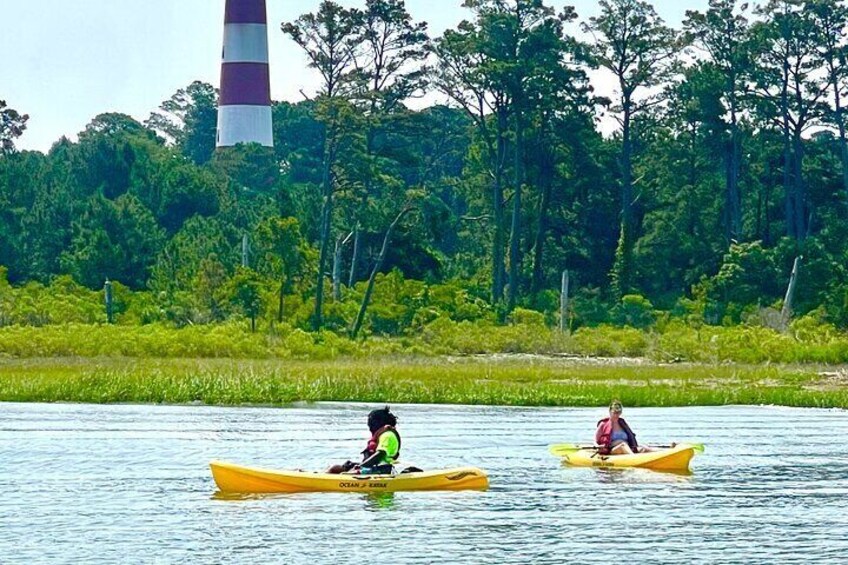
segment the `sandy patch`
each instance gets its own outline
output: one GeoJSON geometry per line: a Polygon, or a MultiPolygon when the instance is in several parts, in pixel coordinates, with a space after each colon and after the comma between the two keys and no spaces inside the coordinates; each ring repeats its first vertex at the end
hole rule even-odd
{"type": "Polygon", "coordinates": [[[848,368],[836,370],[818,372],[818,381],[804,388],[813,390],[830,391],[848,388],[848,368]]]}

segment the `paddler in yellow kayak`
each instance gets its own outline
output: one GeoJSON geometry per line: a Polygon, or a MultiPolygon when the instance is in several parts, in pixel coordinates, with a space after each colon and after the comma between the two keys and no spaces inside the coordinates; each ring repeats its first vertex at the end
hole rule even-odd
{"type": "Polygon", "coordinates": [[[395,463],[399,457],[401,445],[401,438],[396,428],[398,420],[388,407],[371,411],[368,416],[368,427],[371,435],[366,448],[362,453],[364,459],[359,464],[349,461],[340,465],[333,465],[327,472],[333,474],[349,473],[366,474],[391,474],[395,463]]]}
{"type": "Polygon", "coordinates": [[[609,407],[609,417],[599,421],[595,437],[595,442],[598,447],[598,452],[603,455],[624,455],[656,451],[652,447],[639,446],[636,440],[636,436],[627,423],[621,416],[623,409],[622,403],[618,400],[613,400],[609,407]]]}

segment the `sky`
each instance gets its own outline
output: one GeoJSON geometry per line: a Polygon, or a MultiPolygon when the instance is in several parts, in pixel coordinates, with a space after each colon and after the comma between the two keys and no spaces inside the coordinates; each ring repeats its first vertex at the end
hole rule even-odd
{"type": "MultiPolygon", "coordinates": [[[[123,112],[143,121],[165,100],[196,79],[218,86],[225,0],[0,0],[0,98],[17,111],[31,115],[26,133],[17,142],[18,148],[46,151],[63,135],[74,139],[91,119],[102,112],[123,112]]],[[[272,97],[276,100],[297,101],[303,99],[302,91],[311,95],[318,83],[314,71],[307,68],[304,54],[280,30],[279,23],[296,19],[299,15],[316,10],[320,0],[268,0],[268,7],[272,97]]],[[[469,16],[459,0],[407,0],[407,6],[415,21],[428,21],[433,38],[469,16]]],[[[705,10],[708,0],[654,0],[657,11],[670,24],[678,27],[687,9],[705,10]]],[[[549,0],[550,6],[574,5],[582,20],[597,13],[597,0],[549,0]]],[[[337,0],[348,7],[364,5],[364,0],[337,0]]]]}

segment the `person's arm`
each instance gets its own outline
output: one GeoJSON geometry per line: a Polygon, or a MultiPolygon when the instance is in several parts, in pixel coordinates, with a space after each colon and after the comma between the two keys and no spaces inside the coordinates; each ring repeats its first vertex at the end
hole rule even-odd
{"type": "Polygon", "coordinates": [[[602,439],[604,428],[604,423],[602,423],[598,425],[595,436],[595,444],[599,446],[603,445],[602,444],[602,439]]]}
{"type": "Polygon", "coordinates": [[[360,464],[361,467],[373,467],[378,465],[384,460],[386,456],[386,452],[378,449],[375,453],[364,460],[360,464]]]}
{"type": "Polygon", "coordinates": [[[351,471],[356,468],[356,463],[348,460],[343,464],[339,464],[333,465],[327,469],[326,473],[331,474],[338,474],[347,473],[351,471]]]}

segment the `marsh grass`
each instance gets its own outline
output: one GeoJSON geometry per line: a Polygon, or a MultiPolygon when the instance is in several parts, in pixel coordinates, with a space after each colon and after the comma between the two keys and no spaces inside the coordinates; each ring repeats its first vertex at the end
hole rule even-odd
{"type": "Polygon", "coordinates": [[[827,385],[812,367],[674,364],[609,364],[604,366],[578,361],[534,359],[509,360],[432,358],[386,358],[378,360],[296,361],[210,359],[133,359],[121,358],[0,360],[0,400],[22,402],[148,403],[228,405],[283,405],[301,401],[357,401],[375,403],[419,403],[540,406],[602,406],[615,396],[630,406],[674,406],[744,404],[771,404],[791,406],[848,408],[848,388],[827,385]]]}
{"type": "Polygon", "coordinates": [[[121,326],[74,324],[37,327],[13,326],[0,328],[0,358],[73,357],[196,358],[318,360],[404,356],[436,357],[455,355],[508,354],[575,355],[597,357],[637,357],[660,361],[685,361],[712,364],[731,362],[750,364],[765,363],[795,364],[799,363],[848,364],[848,336],[829,325],[804,324],[803,318],[788,334],[753,326],[704,326],[696,329],[676,322],[651,330],[606,326],[582,328],[570,337],[538,323],[499,326],[483,323],[461,322],[439,319],[416,333],[397,337],[371,337],[366,340],[353,340],[329,331],[310,333],[283,325],[252,333],[242,324],[233,323],[176,328],[165,325],[121,326]]]}

